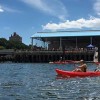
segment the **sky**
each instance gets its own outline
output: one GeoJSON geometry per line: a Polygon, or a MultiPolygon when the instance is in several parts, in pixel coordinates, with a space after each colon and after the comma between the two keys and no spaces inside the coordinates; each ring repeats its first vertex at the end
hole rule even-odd
{"type": "Polygon", "coordinates": [[[52,31],[57,31],[61,30],[65,31],[70,30],[99,30],[100,28],[100,0],[0,0],[0,38],[5,38],[8,40],[12,33],[15,32],[22,37],[22,42],[28,45],[31,44],[31,38],[30,38],[33,34],[37,32],[52,31]]]}

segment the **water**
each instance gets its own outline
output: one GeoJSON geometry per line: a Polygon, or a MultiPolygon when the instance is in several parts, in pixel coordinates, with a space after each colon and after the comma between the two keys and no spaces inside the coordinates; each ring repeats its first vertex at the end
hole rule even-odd
{"type": "MultiPolygon", "coordinates": [[[[73,64],[67,65],[47,64],[41,64],[23,63],[1,63],[0,66],[0,100],[100,100],[100,77],[94,77],[78,78],[80,77],[72,78],[67,78],[63,79],[58,77],[57,76],[55,72],[55,68],[58,68],[68,70],[72,70],[76,67],[73,64]]],[[[89,70],[93,70],[95,69],[95,65],[93,64],[88,64],[89,67],[88,68],[89,70]]]]}

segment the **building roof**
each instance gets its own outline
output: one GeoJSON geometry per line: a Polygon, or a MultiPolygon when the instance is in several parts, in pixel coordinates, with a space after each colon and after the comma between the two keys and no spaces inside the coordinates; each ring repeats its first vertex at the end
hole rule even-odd
{"type": "Polygon", "coordinates": [[[76,37],[81,36],[100,36],[100,30],[87,30],[83,31],[63,31],[49,32],[38,32],[32,35],[31,38],[37,38],[42,37],[40,38],[51,37],[71,37],[78,36],[76,37]]]}

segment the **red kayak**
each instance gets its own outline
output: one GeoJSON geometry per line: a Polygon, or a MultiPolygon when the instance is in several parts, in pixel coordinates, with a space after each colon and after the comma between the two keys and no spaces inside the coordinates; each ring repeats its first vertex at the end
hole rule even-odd
{"type": "Polygon", "coordinates": [[[95,71],[93,72],[94,71],[82,72],[76,72],[68,71],[57,69],[55,70],[57,74],[63,77],[93,77],[100,76],[100,71],[96,72],[95,71]]]}
{"type": "Polygon", "coordinates": [[[68,62],[64,61],[56,61],[54,62],[50,62],[48,63],[55,64],[68,64],[68,62]]]}
{"type": "Polygon", "coordinates": [[[75,63],[75,61],[71,60],[66,60],[62,61],[58,61],[50,62],[48,63],[57,64],[70,64],[68,63],[72,64],[70,63],[75,63]]]}
{"type": "Polygon", "coordinates": [[[59,61],[53,63],[56,64],[68,64],[68,62],[64,61],[59,62],[59,61]]]}

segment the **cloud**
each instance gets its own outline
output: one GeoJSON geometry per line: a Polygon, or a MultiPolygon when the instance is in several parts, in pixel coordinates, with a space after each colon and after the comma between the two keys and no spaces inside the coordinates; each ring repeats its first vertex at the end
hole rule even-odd
{"type": "Polygon", "coordinates": [[[0,12],[9,12],[13,13],[18,12],[16,13],[20,12],[20,11],[10,8],[6,6],[1,5],[3,6],[0,5],[0,12]]]}
{"type": "Polygon", "coordinates": [[[93,8],[96,13],[96,14],[100,16],[100,0],[96,0],[96,2],[94,4],[93,8]]]}
{"type": "Polygon", "coordinates": [[[21,11],[19,11],[11,8],[5,7],[3,9],[8,12],[12,12],[13,13],[17,12],[17,13],[21,11]]]}
{"type": "Polygon", "coordinates": [[[43,30],[52,30],[50,31],[57,30],[62,30],[75,29],[80,29],[84,28],[93,29],[99,29],[100,27],[100,18],[90,17],[88,20],[83,18],[76,20],[70,21],[68,20],[64,22],[56,24],[57,23],[47,23],[46,25],[42,25],[43,30]]]}
{"type": "Polygon", "coordinates": [[[6,26],[2,29],[6,30],[10,30],[10,27],[6,26]]]}
{"type": "Polygon", "coordinates": [[[56,17],[62,20],[65,20],[68,14],[66,9],[62,2],[60,1],[62,0],[20,0],[27,4],[31,6],[32,7],[34,7],[40,10],[41,11],[42,11],[48,14],[56,17]]]}
{"type": "Polygon", "coordinates": [[[3,8],[0,6],[0,12],[4,12],[3,8]]]}

